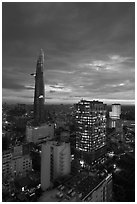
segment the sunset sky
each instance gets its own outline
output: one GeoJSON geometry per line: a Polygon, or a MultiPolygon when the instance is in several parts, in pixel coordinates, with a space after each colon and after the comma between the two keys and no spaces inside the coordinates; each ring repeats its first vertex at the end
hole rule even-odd
{"type": "Polygon", "coordinates": [[[80,2],[74,3],[69,2],[63,3],[33,3],[8,3],[2,3],[2,81],[2,89],[3,101],[10,102],[28,103],[33,102],[34,92],[34,79],[30,74],[36,71],[36,62],[41,48],[44,50],[45,56],[44,72],[46,103],[73,103],[77,102],[81,99],[93,100],[97,99],[111,104],[117,102],[124,104],[134,104],[135,96],[135,10],[135,6],[133,2],[119,3],[95,3],[91,2],[85,3],[80,2]]]}

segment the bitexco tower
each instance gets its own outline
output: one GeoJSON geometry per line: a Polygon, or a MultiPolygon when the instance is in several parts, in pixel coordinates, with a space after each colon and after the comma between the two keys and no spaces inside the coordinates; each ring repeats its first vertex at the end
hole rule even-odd
{"type": "Polygon", "coordinates": [[[34,119],[36,123],[40,123],[44,122],[44,103],[45,99],[44,86],[43,69],[44,69],[44,53],[42,49],[41,48],[40,52],[37,62],[35,78],[35,87],[34,104],[34,119]]]}

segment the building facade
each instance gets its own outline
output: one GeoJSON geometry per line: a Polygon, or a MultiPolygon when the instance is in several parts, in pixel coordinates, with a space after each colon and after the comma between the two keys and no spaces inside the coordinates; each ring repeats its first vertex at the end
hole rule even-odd
{"type": "Polygon", "coordinates": [[[12,154],[10,150],[6,151],[3,151],[2,154],[2,173],[3,177],[9,176],[11,172],[10,165],[12,157],[12,154]]]}
{"type": "Polygon", "coordinates": [[[15,146],[12,150],[4,151],[3,150],[2,161],[2,173],[3,177],[10,176],[14,176],[12,177],[19,175],[25,176],[27,172],[32,170],[32,160],[30,156],[28,151],[24,151],[24,147],[27,145],[18,145],[20,146],[15,146]]]}
{"type": "Polygon", "coordinates": [[[20,175],[21,176],[26,176],[27,172],[31,171],[32,169],[32,160],[30,156],[29,155],[26,155],[22,156],[14,156],[11,161],[11,175],[14,176],[20,175]]]}
{"type": "Polygon", "coordinates": [[[76,149],[82,152],[82,153],[86,153],[90,154],[91,160],[93,161],[100,157],[103,152],[104,147],[106,147],[106,105],[102,103],[104,102],[94,101],[90,101],[82,100],[77,104],[75,106],[75,110],[76,130],[76,149]]]}
{"type": "Polygon", "coordinates": [[[82,200],[82,201],[87,202],[108,202],[112,201],[112,174],[108,174],[102,181],[100,181],[96,187],[95,185],[95,188],[88,193],[82,200]]]}
{"type": "Polygon", "coordinates": [[[64,143],[66,142],[60,143],[53,141],[48,141],[47,143],[43,144],[42,144],[41,163],[41,186],[42,190],[45,190],[50,187],[50,186],[54,181],[54,180],[58,178],[69,174],[70,173],[71,165],[71,158],[70,147],[70,143],[64,143]]]}

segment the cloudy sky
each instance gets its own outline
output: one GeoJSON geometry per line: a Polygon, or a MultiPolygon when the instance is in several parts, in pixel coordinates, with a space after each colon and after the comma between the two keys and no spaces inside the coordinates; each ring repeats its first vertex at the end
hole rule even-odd
{"type": "Polygon", "coordinates": [[[74,3],[69,2],[63,3],[17,3],[7,3],[2,4],[2,42],[3,40],[2,57],[2,89],[3,101],[12,102],[19,102],[26,103],[33,102],[34,90],[34,79],[30,74],[35,72],[37,58],[39,54],[39,50],[43,48],[45,55],[45,66],[44,70],[46,101],[48,103],[70,103],[78,102],[81,98],[89,100],[98,99],[108,103],[119,102],[125,104],[133,104],[135,96],[135,58],[134,53],[135,35],[134,24],[135,22],[134,3],[96,3],[91,2],[85,3],[80,2],[74,3]]]}

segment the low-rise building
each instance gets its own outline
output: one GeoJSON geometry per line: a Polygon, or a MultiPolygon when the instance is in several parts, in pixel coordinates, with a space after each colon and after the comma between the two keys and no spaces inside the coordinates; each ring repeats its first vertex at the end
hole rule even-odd
{"type": "Polygon", "coordinates": [[[27,172],[32,170],[32,160],[29,155],[26,155],[22,156],[17,156],[12,158],[11,163],[11,174],[14,176],[20,175],[22,176],[26,176],[26,174],[27,172]]]}
{"type": "Polygon", "coordinates": [[[63,142],[69,142],[70,136],[70,132],[66,130],[65,130],[61,132],[60,135],[60,140],[63,142]]]}
{"type": "Polygon", "coordinates": [[[5,177],[10,175],[10,163],[12,158],[12,154],[10,150],[6,151],[3,151],[2,156],[2,175],[5,177]]]}
{"type": "Polygon", "coordinates": [[[24,147],[26,147],[26,144],[24,145],[15,146],[13,149],[7,151],[3,151],[2,160],[2,173],[4,177],[12,175],[12,176],[16,176],[20,174],[21,175],[25,176],[27,172],[32,170],[32,160],[30,156],[27,151],[23,151],[24,147]]]}
{"type": "Polygon", "coordinates": [[[54,123],[50,124],[52,123],[44,123],[46,124],[42,124],[39,126],[27,126],[26,129],[26,138],[27,142],[32,142],[36,144],[43,142],[49,139],[53,139],[54,137],[54,123]]]}

